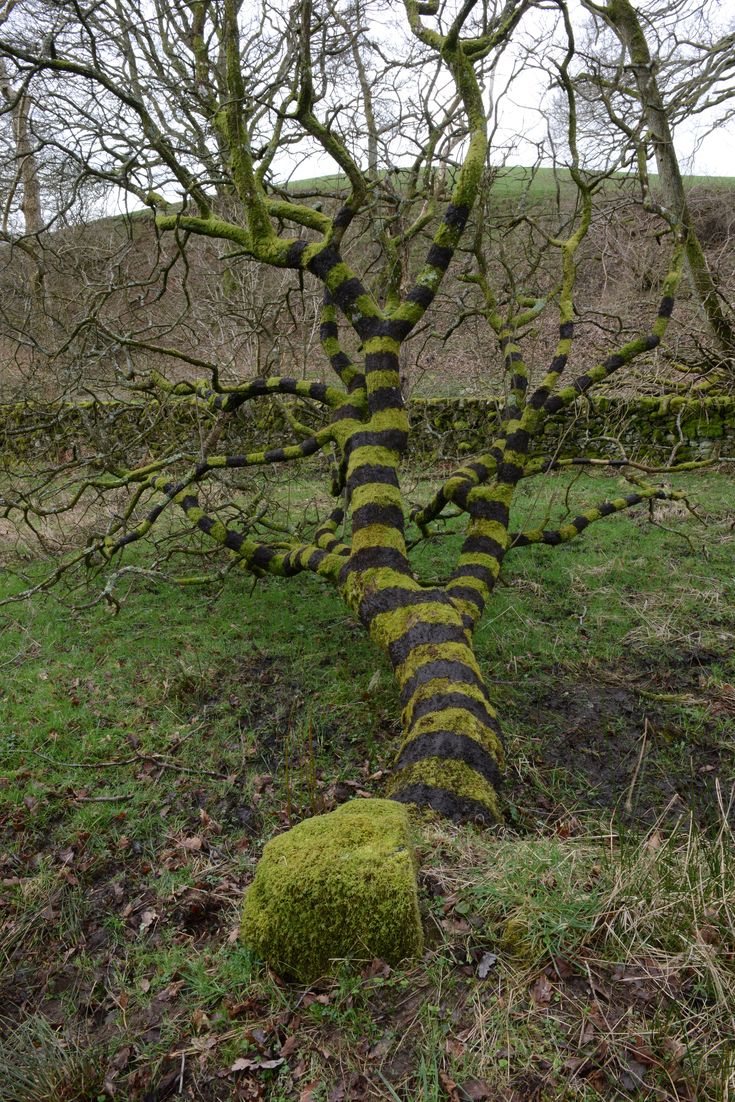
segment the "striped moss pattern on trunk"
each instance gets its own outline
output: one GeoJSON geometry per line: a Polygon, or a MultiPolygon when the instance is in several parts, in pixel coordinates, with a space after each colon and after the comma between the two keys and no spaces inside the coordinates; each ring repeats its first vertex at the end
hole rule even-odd
{"type": "Polygon", "coordinates": [[[356,611],[375,641],[387,652],[399,685],[404,736],[389,790],[394,799],[432,808],[451,818],[493,822],[499,818],[498,789],[504,758],[500,727],[471,644],[471,634],[456,604],[444,589],[422,588],[409,572],[383,567],[371,571],[349,597],[352,605],[358,592],[356,611]]]}
{"type": "Polygon", "coordinates": [[[388,320],[379,326],[380,332],[365,341],[365,371],[369,419],[346,442],[347,463],[346,487],[352,510],[352,550],[338,578],[343,596],[390,658],[400,688],[405,736],[390,792],[396,800],[427,806],[456,819],[477,818],[486,823],[500,818],[497,792],[503,753],[497,721],[487,696],[482,676],[471,648],[471,618],[464,619],[456,601],[442,589],[422,589],[414,575],[405,543],[404,504],[397,470],[407,447],[409,423],[400,391],[398,354],[403,324],[388,320]]]}

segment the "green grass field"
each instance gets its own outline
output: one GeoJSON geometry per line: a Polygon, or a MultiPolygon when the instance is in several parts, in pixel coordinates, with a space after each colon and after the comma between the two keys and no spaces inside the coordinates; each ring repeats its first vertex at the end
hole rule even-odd
{"type": "MultiPolygon", "coordinates": [[[[568,171],[547,166],[526,167],[520,166],[497,167],[497,175],[493,184],[493,194],[502,197],[515,197],[524,192],[535,199],[552,197],[556,191],[557,183],[572,186],[568,171]]],[[[309,191],[328,191],[340,192],[346,190],[348,183],[346,176],[338,174],[289,180],[287,188],[297,194],[309,191]]],[[[686,175],[682,178],[687,189],[702,188],[732,189],[735,185],[735,177],[722,176],[686,175]]],[[[650,176],[651,185],[655,190],[658,178],[653,172],[650,176]]],[[[616,174],[615,181],[624,180],[623,174],[616,174]]]]}
{"type": "MultiPolygon", "coordinates": [[[[522,194],[533,200],[554,199],[559,185],[562,189],[571,189],[572,183],[567,169],[555,169],[549,166],[497,166],[492,191],[494,197],[516,199],[522,194]]],[[[278,185],[297,198],[311,192],[341,195],[346,193],[349,186],[347,177],[340,173],[278,181],[278,185]]],[[[689,190],[704,188],[729,190],[735,187],[735,177],[696,175],[683,175],[685,187],[689,190]]],[[[151,216],[150,208],[144,207],[124,215],[110,216],[113,221],[125,217],[135,218],[151,216]]],[[[657,173],[650,173],[650,182],[655,191],[657,184],[657,173]]],[[[614,184],[624,180],[624,175],[617,173],[613,178],[614,184]]]]}
{"type": "MultiPolygon", "coordinates": [[[[398,970],[370,961],[341,968],[337,978],[308,990],[286,986],[238,943],[238,911],[264,842],[275,832],[350,798],[379,794],[399,740],[397,695],[387,663],[327,587],[314,578],[253,582],[234,573],[209,590],[181,590],[136,577],[117,617],[101,605],[77,613],[51,595],[3,608],[0,686],[0,1016],[0,1101],[188,1098],[320,1102],[349,1099],[422,1100],[633,1099],[720,1102],[735,1091],[735,850],[733,842],[735,687],[735,510],[730,472],[681,477],[704,522],[699,524],[679,505],[664,503],[654,515],[614,516],[566,547],[516,551],[477,636],[478,653],[508,739],[507,824],[499,833],[435,822],[423,826],[421,889],[428,945],[424,960],[398,970]]],[[[517,519],[563,512],[567,482],[555,476],[517,504],[517,519]]],[[[449,528],[415,553],[427,573],[445,575],[459,536],[449,528]]],[[[572,506],[615,495],[617,478],[580,478],[571,491],[572,506]]],[[[321,496],[308,480],[283,489],[283,505],[321,496]]],[[[37,580],[47,564],[15,557],[15,566],[37,580]]],[[[0,581],[4,596],[22,584],[10,571],[0,581]]]]}

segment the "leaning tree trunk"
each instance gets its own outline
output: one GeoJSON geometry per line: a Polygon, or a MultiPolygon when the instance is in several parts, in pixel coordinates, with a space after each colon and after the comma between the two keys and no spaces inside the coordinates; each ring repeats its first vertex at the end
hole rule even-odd
{"type": "MultiPolygon", "coordinates": [[[[640,20],[629,0],[610,0],[602,13],[629,54],[646,125],[649,129],[660,183],[666,205],[676,220],[686,231],[686,261],[693,289],[719,347],[730,359],[735,358],[735,328],[723,309],[720,296],[692,221],[666,109],[656,76],[656,70],[640,20]]],[[[601,9],[591,4],[590,9],[599,14],[601,9]]]]}
{"type": "Polygon", "coordinates": [[[470,634],[453,599],[441,589],[423,587],[407,576],[399,583],[373,589],[363,600],[359,611],[372,636],[386,649],[398,682],[402,707],[403,738],[390,788],[393,799],[432,808],[455,820],[497,821],[500,817],[497,793],[504,759],[500,728],[471,645],[470,634]]]}

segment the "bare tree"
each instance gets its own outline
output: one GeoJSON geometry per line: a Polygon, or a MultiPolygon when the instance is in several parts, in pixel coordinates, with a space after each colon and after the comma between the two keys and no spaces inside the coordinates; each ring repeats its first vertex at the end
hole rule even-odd
{"type": "MultiPolygon", "coordinates": [[[[44,254],[40,239],[44,226],[42,210],[38,143],[33,135],[31,101],[26,89],[22,85],[14,86],[9,75],[8,66],[0,58],[0,95],[4,104],[3,114],[8,122],[5,137],[7,176],[3,183],[3,222],[0,238],[6,245],[14,245],[30,264],[32,272],[28,280],[31,314],[23,319],[29,328],[37,329],[47,315],[45,299],[46,268],[44,254]]],[[[14,4],[8,1],[0,12],[0,27],[8,19],[14,4]]]]}
{"type": "MultiPolygon", "coordinates": [[[[609,172],[586,172],[578,149],[574,30],[563,8],[559,35],[548,40],[549,66],[566,101],[569,199],[558,207],[555,226],[517,211],[512,224],[527,236],[525,258],[515,259],[491,225],[487,87],[498,58],[533,7],[530,1],[444,3],[404,0],[402,22],[385,33],[386,12],[367,4],[297,2],[287,9],[242,7],[234,0],[136,4],[102,0],[87,8],[64,2],[41,8],[32,29],[21,17],[0,45],[14,78],[67,125],[56,138],[79,169],[126,190],[154,210],[157,235],[173,241],[168,270],[186,265],[192,249],[214,242],[225,265],[285,277],[278,293],[285,298],[303,282],[320,290],[320,346],[333,374],[329,383],[275,374],[244,378],[242,367],[119,329],[109,335],[118,350],[138,357],[116,378],[117,398],[134,413],[140,436],[119,446],[109,435],[92,450],[11,478],[3,509],[35,526],[92,506],[106,523],[23,597],[72,577],[75,568],[112,568],[102,594],[114,602],[114,584],[130,567],[115,565],[138,540],[160,548],[159,563],[170,561],[170,541],[193,535],[254,576],[316,574],[331,585],[388,655],[400,689],[404,738],[389,788],[394,799],[431,807],[451,817],[494,821],[500,814],[497,791],[504,762],[502,730],[471,644],[507,554],[532,544],[563,545],[600,519],[642,503],[683,497],[679,490],[642,481],[643,470],[626,455],[613,462],[632,479],[629,494],[592,505],[552,530],[543,520],[514,532],[509,511],[520,484],[558,468],[606,463],[584,454],[568,460],[533,453],[550,417],[573,413],[576,400],[659,347],[669,325],[688,238],[680,219],[659,210],[650,215],[669,252],[657,314],[637,322],[639,332],[564,382],[574,342],[577,263],[609,172]],[[404,466],[411,434],[400,374],[402,350],[450,285],[455,299],[453,324],[476,321],[488,326],[503,373],[505,397],[498,421],[481,453],[442,481],[428,501],[408,502],[404,466]],[[268,514],[267,489],[242,481],[243,473],[325,456],[338,506],[328,516],[284,530],[268,514]],[[274,397],[288,435],[276,446],[247,453],[223,446],[238,410],[274,397]],[[422,578],[411,552],[449,512],[464,521],[461,546],[448,579],[422,578]],[[317,148],[330,158],[338,174],[334,200],[283,184],[277,164],[309,156],[317,148]],[[146,427],[172,408],[193,410],[206,427],[196,447],[185,441],[156,456],[146,446],[146,427]],[[549,365],[529,365],[523,350],[530,332],[543,316],[557,333],[549,365]],[[463,263],[453,286],[446,275],[458,253],[463,263]],[[396,156],[409,163],[395,174],[388,163],[396,156]],[[156,369],[141,372],[146,357],[156,369]]],[[[64,415],[96,408],[95,393],[64,415]]]]}
{"type": "Polygon", "coordinates": [[[611,0],[604,4],[582,0],[584,8],[613,31],[622,50],[616,55],[599,51],[585,59],[589,62],[584,75],[596,85],[596,103],[607,110],[619,137],[623,136],[638,161],[642,179],[646,182],[646,162],[651,153],[656,163],[661,200],[686,232],[686,260],[692,287],[721,353],[730,364],[735,354],[735,321],[731,304],[724,302],[694,227],[674,142],[675,127],[697,116],[717,109],[716,124],[721,126],[733,113],[732,101],[735,94],[735,28],[717,27],[716,13],[685,1],[634,8],[630,0],[611,0]]]}

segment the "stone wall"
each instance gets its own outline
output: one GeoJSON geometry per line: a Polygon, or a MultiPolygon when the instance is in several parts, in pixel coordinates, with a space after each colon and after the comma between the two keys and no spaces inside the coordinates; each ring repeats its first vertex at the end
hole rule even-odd
{"type": "MultiPolygon", "coordinates": [[[[692,399],[676,396],[661,398],[611,398],[598,396],[590,399],[579,399],[574,408],[547,420],[544,433],[533,449],[536,454],[567,456],[582,455],[618,458],[623,454],[665,461],[676,446],[676,460],[702,459],[717,456],[735,456],[735,398],[727,397],[692,399]]],[[[425,454],[438,457],[472,454],[481,450],[497,419],[497,403],[482,399],[414,399],[410,405],[411,419],[417,431],[416,447],[425,454]]]]}
{"type": "MultiPolygon", "coordinates": [[[[735,397],[690,399],[675,397],[630,399],[599,397],[579,400],[573,410],[548,420],[543,436],[533,450],[535,454],[562,457],[580,455],[618,458],[623,454],[665,463],[675,447],[677,461],[735,455],[735,397]]],[[[195,451],[213,426],[209,415],[192,404],[150,404],[133,407],[110,402],[48,407],[0,406],[0,452],[7,461],[21,463],[41,456],[63,458],[75,448],[104,452],[126,466],[169,450],[195,451]]],[[[478,398],[413,399],[408,405],[414,431],[412,449],[423,461],[461,457],[482,451],[490,437],[497,419],[496,402],[478,398]]],[[[247,405],[227,424],[216,450],[239,453],[268,446],[290,436],[276,405],[269,400],[247,405]]]]}

